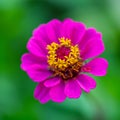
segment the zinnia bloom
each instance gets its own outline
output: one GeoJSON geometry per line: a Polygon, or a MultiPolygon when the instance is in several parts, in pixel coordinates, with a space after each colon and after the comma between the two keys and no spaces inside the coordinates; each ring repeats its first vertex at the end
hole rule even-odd
{"type": "Polygon", "coordinates": [[[103,58],[98,57],[104,50],[104,44],[102,40],[102,36],[100,32],[97,32],[95,28],[86,28],[84,24],[83,23],[74,21],[70,19],[66,19],[62,22],[56,19],[54,19],[49,22],[45,24],[42,24],[36,28],[33,32],[32,36],[28,42],[27,47],[27,48],[29,52],[23,55],[21,61],[22,59],[21,67],[28,75],[34,82],[38,82],[38,84],[34,92],[34,97],[42,103],[45,103],[51,100],[55,102],[63,102],[67,97],[70,98],[78,98],[81,96],[82,90],[83,90],[88,93],[92,88],[93,90],[96,86],[96,81],[90,76],[87,74],[91,74],[95,76],[105,76],[108,65],[108,61],[103,58]]]}

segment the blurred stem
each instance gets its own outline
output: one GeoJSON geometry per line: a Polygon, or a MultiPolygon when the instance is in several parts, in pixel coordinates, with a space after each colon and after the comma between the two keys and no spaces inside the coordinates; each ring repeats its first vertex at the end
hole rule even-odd
{"type": "Polygon", "coordinates": [[[105,116],[105,112],[101,104],[97,98],[92,94],[89,95],[90,101],[92,101],[93,102],[96,108],[96,111],[94,117],[93,115],[93,120],[106,120],[105,116]]]}

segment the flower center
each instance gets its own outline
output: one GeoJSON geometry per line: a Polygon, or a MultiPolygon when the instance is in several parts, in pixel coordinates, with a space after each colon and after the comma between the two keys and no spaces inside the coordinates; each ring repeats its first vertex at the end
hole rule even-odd
{"type": "Polygon", "coordinates": [[[63,38],[59,38],[59,40],[60,44],[58,44],[54,42],[49,45],[47,45],[48,54],[47,59],[48,57],[48,61],[47,61],[49,65],[50,70],[53,72],[53,76],[59,76],[63,78],[61,79],[67,80],[76,76],[80,71],[82,64],[83,66],[83,61],[80,57],[80,51],[77,45],[72,45],[71,40],[67,38],[61,37],[63,38]]]}
{"type": "Polygon", "coordinates": [[[68,56],[70,52],[70,47],[64,46],[62,46],[56,50],[57,58],[61,59],[62,60],[67,58],[64,56],[68,56]]]}

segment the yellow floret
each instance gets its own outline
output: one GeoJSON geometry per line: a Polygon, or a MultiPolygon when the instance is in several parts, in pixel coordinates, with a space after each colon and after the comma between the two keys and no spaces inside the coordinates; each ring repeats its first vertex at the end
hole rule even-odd
{"type": "Polygon", "coordinates": [[[60,38],[58,39],[60,43],[61,44],[58,44],[54,42],[49,45],[47,45],[48,54],[47,59],[48,57],[48,63],[50,66],[54,66],[55,69],[58,69],[63,70],[68,67],[73,65],[79,61],[80,52],[78,47],[77,45],[73,46],[72,47],[71,41],[70,39],[62,37],[63,38],[60,38]],[[70,48],[70,52],[68,56],[64,56],[65,59],[61,60],[63,59],[57,58],[56,50],[62,46],[65,46],[70,48]]]}

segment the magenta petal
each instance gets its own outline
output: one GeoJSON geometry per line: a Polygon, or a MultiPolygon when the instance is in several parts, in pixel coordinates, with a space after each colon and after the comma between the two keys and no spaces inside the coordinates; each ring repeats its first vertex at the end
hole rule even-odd
{"type": "Polygon", "coordinates": [[[47,67],[47,63],[46,65],[47,60],[46,57],[43,56],[39,57],[36,56],[30,53],[25,53],[21,58],[22,64],[21,62],[21,67],[24,71],[28,71],[26,70],[29,69],[32,65],[36,64],[40,65],[42,63],[43,66],[47,67]]]}
{"type": "Polygon", "coordinates": [[[79,98],[82,92],[80,88],[80,86],[77,82],[76,80],[70,80],[66,83],[65,88],[65,93],[67,97],[72,98],[79,98]]]}
{"type": "Polygon", "coordinates": [[[87,75],[82,74],[80,75],[79,76],[77,80],[81,88],[86,92],[90,92],[90,89],[94,89],[96,86],[96,81],[91,77],[87,75]]]}
{"type": "Polygon", "coordinates": [[[71,32],[72,30],[70,29],[72,29],[74,25],[72,20],[70,19],[65,19],[62,24],[61,31],[61,37],[69,38],[70,40],[71,32]]]}
{"type": "Polygon", "coordinates": [[[33,31],[33,36],[38,42],[39,40],[40,47],[44,49],[42,50],[46,50],[46,47],[49,43],[50,45],[52,41],[48,38],[47,31],[46,33],[47,24],[43,24],[39,26],[33,31]]]}
{"type": "Polygon", "coordinates": [[[77,42],[77,44],[79,44],[80,49],[83,49],[89,40],[93,39],[94,38],[98,39],[102,39],[102,35],[99,31],[98,33],[95,28],[88,28],[85,32],[83,37],[82,38],[81,40],[80,38],[77,42]]]}
{"type": "Polygon", "coordinates": [[[79,39],[77,43],[79,47],[81,54],[81,56],[84,60],[87,59],[100,55],[104,50],[104,45],[102,39],[102,35],[99,31],[98,33],[95,28],[87,28],[89,29],[85,31],[87,32],[85,32],[83,37],[81,38],[83,39],[79,39]]]}
{"type": "Polygon", "coordinates": [[[60,81],[60,78],[56,77],[52,77],[54,78],[51,78],[45,81],[44,84],[46,87],[52,87],[60,83],[61,79],[60,81]]]}
{"type": "Polygon", "coordinates": [[[37,38],[33,37],[32,36],[28,42],[27,47],[27,48],[29,51],[30,52],[35,55],[38,56],[47,55],[47,51],[46,46],[47,46],[46,42],[42,42],[44,41],[39,39],[39,41],[37,38]]]}
{"type": "Polygon", "coordinates": [[[81,39],[85,32],[85,25],[84,24],[80,22],[76,22],[69,18],[67,20],[66,18],[63,22],[61,29],[61,36],[67,38],[71,39],[72,40],[75,45],[77,41],[81,39]]]}
{"type": "Polygon", "coordinates": [[[83,58],[85,60],[99,55],[103,52],[105,48],[104,47],[103,41],[100,39],[92,38],[94,39],[89,40],[84,48],[84,49],[81,50],[81,58],[83,58]]]}
{"type": "Polygon", "coordinates": [[[50,71],[45,67],[41,65],[39,65],[35,64],[31,66],[27,71],[27,73],[31,79],[35,82],[41,82],[47,79],[52,75],[50,71]]]}
{"type": "Polygon", "coordinates": [[[85,33],[86,29],[86,27],[83,23],[79,22],[74,22],[74,26],[71,32],[72,33],[71,36],[72,37],[70,37],[74,44],[77,44],[77,41],[81,41],[81,40],[85,33]]]}
{"type": "Polygon", "coordinates": [[[49,93],[49,89],[45,87],[42,83],[39,83],[36,87],[34,91],[34,97],[37,99],[43,104],[49,101],[50,99],[49,93]]]}
{"type": "MultiPolygon", "coordinates": [[[[108,61],[106,59],[102,58],[96,58],[92,60],[84,66],[82,67],[84,68],[88,68],[91,70],[88,72],[96,76],[102,76],[106,75],[108,66],[108,61]]],[[[86,71],[85,70],[85,72],[86,72],[86,71]]]]}
{"type": "Polygon", "coordinates": [[[53,20],[47,23],[46,26],[46,30],[45,28],[48,38],[49,38],[51,42],[58,42],[59,35],[61,24],[61,22],[59,20],[55,19],[53,19],[53,20]]]}
{"type": "Polygon", "coordinates": [[[50,95],[51,99],[55,102],[63,102],[66,98],[65,94],[64,93],[64,88],[65,86],[63,82],[61,82],[61,83],[55,86],[50,89],[50,95]]]}
{"type": "Polygon", "coordinates": [[[27,49],[33,54],[37,56],[46,55],[47,55],[47,48],[46,50],[47,45],[52,43],[53,42],[58,42],[58,38],[59,36],[58,37],[59,33],[58,35],[60,28],[61,22],[59,20],[55,20],[55,19],[49,22],[50,23],[40,25],[40,26],[33,31],[33,35],[30,39],[27,45],[27,49]]]}

